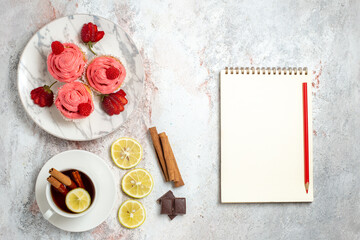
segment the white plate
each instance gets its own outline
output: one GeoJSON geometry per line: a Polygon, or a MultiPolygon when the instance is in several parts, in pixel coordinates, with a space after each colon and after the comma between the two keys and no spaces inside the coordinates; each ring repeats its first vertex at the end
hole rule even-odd
{"type": "Polygon", "coordinates": [[[50,168],[60,169],[83,169],[88,172],[92,172],[96,179],[91,179],[97,182],[98,188],[96,191],[96,204],[90,212],[83,216],[76,218],[67,218],[54,213],[54,215],[50,217],[49,222],[55,226],[63,230],[73,232],[80,232],[89,230],[101,224],[109,215],[113,211],[117,189],[115,185],[114,177],[108,166],[103,159],[92,153],[81,150],[70,150],[58,154],[54,156],[44,165],[39,174],[37,179],[35,188],[36,200],[42,214],[44,214],[50,207],[45,196],[47,182],[48,172],[50,168]]]}
{"type": "MultiPolygon", "coordinates": [[[[126,120],[135,108],[141,97],[143,91],[144,71],[142,59],[137,48],[127,33],[122,30],[119,26],[112,22],[103,18],[91,15],[72,15],[54,20],[39,30],[30,40],[22,53],[18,67],[18,89],[23,106],[35,123],[47,132],[62,139],[78,141],[83,141],[95,139],[106,135],[112,132],[121,126],[126,120]],[[31,90],[40,86],[51,84],[54,80],[48,72],[46,63],[47,57],[51,50],[51,42],[57,40],[63,42],[72,42],[78,45],[85,52],[88,59],[90,59],[94,56],[82,42],[80,38],[80,33],[83,23],[92,22],[96,24],[99,30],[103,30],[105,34],[104,38],[94,45],[94,50],[98,55],[109,54],[118,57],[124,65],[127,72],[122,88],[127,94],[127,98],[129,102],[125,107],[125,111],[117,115],[109,116],[101,109],[99,96],[94,95],[95,111],[87,118],[79,121],[75,123],[64,120],[60,113],[54,105],[49,108],[42,108],[34,104],[30,97],[31,90]]],[[[56,93],[58,88],[64,84],[59,82],[51,89],[56,93]]]]}

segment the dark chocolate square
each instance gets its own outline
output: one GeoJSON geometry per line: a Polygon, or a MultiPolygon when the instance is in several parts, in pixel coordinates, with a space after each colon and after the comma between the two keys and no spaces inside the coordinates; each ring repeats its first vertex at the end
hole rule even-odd
{"type": "Polygon", "coordinates": [[[164,198],[161,201],[161,214],[163,214],[172,215],[174,210],[174,199],[164,198]]]}
{"type": "Polygon", "coordinates": [[[186,199],[184,198],[175,198],[174,201],[174,209],[173,213],[177,215],[178,214],[186,214],[186,199]]]}
{"type": "MultiPolygon", "coordinates": [[[[158,203],[162,205],[162,201],[163,199],[168,199],[173,201],[175,198],[175,197],[172,191],[170,190],[162,196],[157,200],[158,203]]],[[[167,215],[169,216],[170,220],[174,219],[176,216],[177,215],[171,213],[167,215]]],[[[164,214],[162,213],[163,209],[163,206],[161,209],[161,213],[164,214]]],[[[166,201],[168,200],[164,200],[166,201]]],[[[168,204],[167,202],[166,204],[168,204]]],[[[172,204],[173,206],[173,203],[172,204]]]]}
{"type": "Polygon", "coordinates": [[[156,201],[160,204],[161,204],[161,200],[164,198],[174,199],[175,197],[172,191],[170,190],[162,196],[156,201]]]}

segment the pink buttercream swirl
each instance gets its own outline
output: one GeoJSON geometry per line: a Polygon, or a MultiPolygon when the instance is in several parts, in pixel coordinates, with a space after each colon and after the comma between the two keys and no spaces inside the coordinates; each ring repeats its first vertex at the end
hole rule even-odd
{"type": "Polygon", "coordinates": [[[86,78],[90,86],[97,91],[103,94],[108,94],[112,93],[116,90],[119,89],[124,80],[126,75],[126,71],[124,67],[121,62],[113,57],[107,56],[102,56],[94,59],[88,66],[86,72],[86,78]],[[112,66],[116,68],[120,71],[119,77],[109,80],[106,75],[106,70],[112,66]]]}
{"type": "Polygon", "coordinates": [[[57,80],[61,82],[65,82],[67,83],[72,82],[81,77],[84,71],[85,63],[86,65],[86,60],[83,53],[79,48],[79,47],[74,44],[70,43],[64,43],[64,51],[56,56],[52,51],[49,55],[47,59],[47,67],[50,74],[57,80]]]}
{"type": "Polygon", "coordinates": [[[66,118],[73,119],[81,119],[87,117],[79,114],[78,109],[79,104],[84,103],[90,103],[92,107],[92,112],[94,109],[94,105],[92,99],[91,93],[90,93],[88,88],[85,87],[85,85],[79,82],[71,82],[73,83],[68,83],[64,85],[59,89],[55,103],[56,106],[59,110],[66,118]]]}

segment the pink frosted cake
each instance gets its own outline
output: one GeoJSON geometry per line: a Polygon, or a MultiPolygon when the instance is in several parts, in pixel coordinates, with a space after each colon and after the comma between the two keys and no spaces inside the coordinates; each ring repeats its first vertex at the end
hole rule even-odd
{"type": "Polygon", "coordinates": [[[111,56],[101,56],[93,59],[86,69],[85,77],[90,86],[96,91],[103,94],[109,94],[114,92],[119,89],[122,84],[124,80],[126,75],[126,71],[124,67],[120,61],[116,58],[111,56]]]}
{"type": "Polygon", "coordinates": [[[49,55],[47,59],[47,67],[50,74],[57,80],[61,82],[65,82],[67,83],[72,82],[80,78],[83,74],[86,62],[86,59],[84,54],[77,45],[70,43],[64,43],[63,46],[64,50],[59,53],[54,53],[54,49],[49,55]]]}
{"type": "Polygon", "coordinates": [[[57,96],[55,100],[55,105],[65,118],[73,120],[86,118],[88,116],[93,112],[94,108],[94,104],[92,99],[92,95],[90,89],[85,85],[79,82],[71,82],[73,83],[68,83],[59,88],[57,96]]]}

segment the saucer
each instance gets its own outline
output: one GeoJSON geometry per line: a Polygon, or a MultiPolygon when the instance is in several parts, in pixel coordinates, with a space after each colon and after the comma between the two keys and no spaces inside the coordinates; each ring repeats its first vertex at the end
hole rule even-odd
{"type": "Polygon", "coordinates": [[[48,221],[55,226],[63,230],[73,232],[81,232],[89,230],[101,224],[109,215],[112,211],[114,206],[117,190],[114,177],[109,167],[103,159],[93,153],[81,150],[70,150],[58,154],[54,156],[48,161],[44,165],[39,174],[36,183],[35,190],[37,203],[42,214],[44,214],[50,207],[46,199],[46,187],[49,168],[62,169],[66,169],[70,168],[75,169],[81,168],[92,173],[96,179],[92,179],[98,183],[98,188],[96,192],[96,196],[97,200],[96,205],[92,210],[83,216],[76,218],[66,218],[55,213],[48,221]]]}

